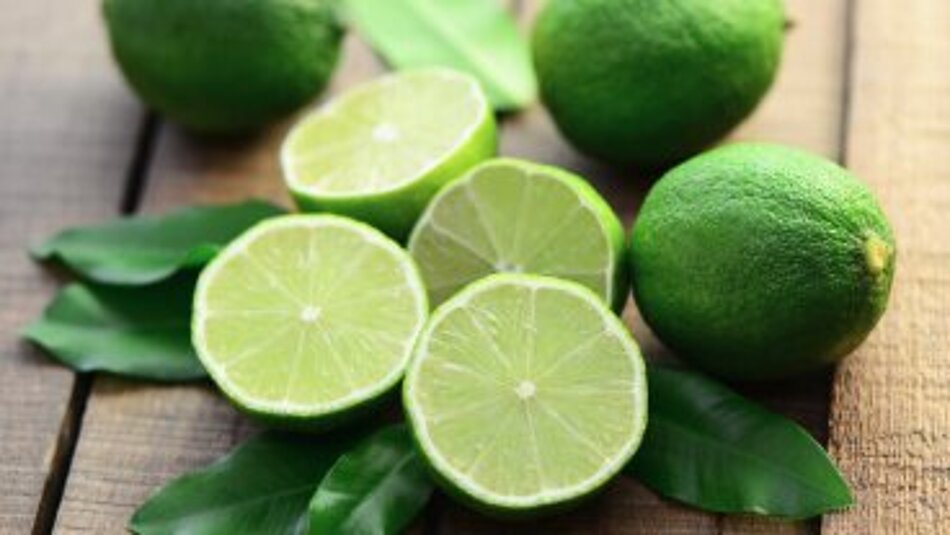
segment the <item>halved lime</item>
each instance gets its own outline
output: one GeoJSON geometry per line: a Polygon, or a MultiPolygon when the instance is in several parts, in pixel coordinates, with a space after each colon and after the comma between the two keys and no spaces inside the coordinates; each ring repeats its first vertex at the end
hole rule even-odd
{"type": "Polygon", "coordinates": [[[447,490],[488,512],[516,514],[559,508],[599,489],[626,464],[639,446],[647,418],[647,395],[644,363],[637,346],[623,324],[592,291],[577,283],[537,275],[496,274],[474,283],[439,307],[420,336],[404,382],[404,405],[420,448],[447,490]]]}
{"type": "Polygon", "coordinates": [[[368,225],[332,215],[288,215],[260,222],[225,248],[201,274],[194,299],[193,342],[200,359],[217,385],[238,407],[254,415],[292,426],[327,424],[390,391],[402,377],[415,340],[427,317],[427,304],[423,286],[412,259],[392,241],[368,225]]]}
{"type": "Polygon", "coordinates": [[[492,110],[477,81],[468,75],[445,69],[424,69],[389,75],[355,88],[300,121],[287,136],[280,152],[285,181],[301,209],[340,213],[371,223],[396,238],[404,238],[429,200],[441,186],[458,177],[471,166],[493,155],[497,144],[496,126],[492,110]]]}
{"type": "Polygon", "coordinates": [[[623,306],[629,291],[624,251],[625,243],[623,227],[609,206],[584,179],[560,169],[512,159],[494,159],[479,165],[464,177],[448,186],[435,197],[418,222],[409,241],[410,252],[418,263],[433,303],[440,303],[469,283],[494,272],[521,272],[549,275],[575,281],[588,287],[617,309],[623,306]]]}

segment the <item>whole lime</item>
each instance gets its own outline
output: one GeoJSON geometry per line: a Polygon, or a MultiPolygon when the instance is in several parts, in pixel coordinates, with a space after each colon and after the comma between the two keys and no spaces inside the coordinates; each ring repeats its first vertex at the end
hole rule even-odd
{"type": "Polygon", "coordinates": [[[114,55],[130,85],[147,104],[173,120],[193,130],[207,132],[239,132],[253,129],[290,113],[315,96],[326,84],[337,61],[342,31],[326,0],[104,0],[104,11],[114,55]]]}
{"type": "Polygon", "coordinates": [[[563,134],[582,151],[616,164],[655,167],[674,162],[697,152],[729,131],[753,110],[774,80],[782,49],[784,13],[781,0],[550,0],[539,16],[533,32],[533,55],[543,100],[563,134]]]}
{"type": "Polygon", "coordinates": [[[762,380],[783,378],[823,367],[844,357],[864,340],[885,310],[895,266],[895,242],[886,218],[869,189],[846,170],[822,158],[790,148],[761,144],[734,144],[700,155],[667,172],[649,192],[633,229],[631,257],[635,298],[642,315],[660,339],[683,359],[715,375],[735,380],[762,380]]]}

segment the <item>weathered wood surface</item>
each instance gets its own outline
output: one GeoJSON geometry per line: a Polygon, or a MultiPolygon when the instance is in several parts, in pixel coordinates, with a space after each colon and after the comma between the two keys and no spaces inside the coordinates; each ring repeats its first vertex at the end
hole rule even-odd
{"type": "Polygon", "coordinates": [[[69,407],[75,376],[20,340],[19,331],[39,313],[55,291],[56,281],[27,258],[26,247],[65,226],[117,216],[129,160],[143,112],[126,93],[113,68],[98,22],[98,3],[94,0],[37,0],[26,2],[3,2],[0,18],[0,533],[29,533],[38,517],[44,527],[53,513],[71,443],[78,406],[69,407]]]}
{"type": "Polygon", "coordinates": [[[839,368],[835,380],[831,418],[831,449],[855,488],[859,505],[849,512],[827,518],[824,531],[830,534],[881,533],[950,533],[950,268],[950,28],[950,2],[919,0],[859,0],[856,11],[850,118],[846,156],[847,164],[877,192],[896,230],[898,265],[889,310],[866,344],[839,368]]]}

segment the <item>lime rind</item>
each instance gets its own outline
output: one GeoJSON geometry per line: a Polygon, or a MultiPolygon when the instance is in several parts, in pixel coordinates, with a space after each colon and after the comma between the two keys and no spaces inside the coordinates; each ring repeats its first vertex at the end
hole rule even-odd
{"type": "MultiPolygon", "coordinates": [[[[424,68],[385,76],[351,90],[300,120],[284,140],[280,152],[280,159],[286,183],[297,205],[304,211],[337,213],[368,222],[398,240],[404,239],[432,196],[444,185],[459,177],[470,167],[494,155],[497,148],[497,131],[493,112],[478,82],[468,75],[443,68],[424,68]],[[354,107],[349,104],[360,99],[372,99],[371,95],[395,84],[411,87],[413,83],[424,87],[427,82],[434,86],[456,84],[471,102],[471,119],[456,133],[452,143],[440,143],[440,148],[425,158],[425,164],[405,172],[405,177],[376,184],[375,177],[350,179],[347,183],[360,185],[362,181],[369,186],[337,191],[325,191],[306,184],[297,169],[295,151],[302,136],[307,136],[314,127],[320,133],[318,124],[339,110],[354,107]]],[[[416,136],[418,128],[407,119],[407,125],[395,125],[416,136]]],[[[344,151],[361,154],[360,144],[344,151]]],[[[403,145],[405,151],[413,152],[412,143],[403,145]]],[[[391,163],[397,150],[386,158],[391,163]]],[[[358,108],[351,111],[358,116],[358,108]]],[[[365,144],[373,142],[367,137],[365,144]]]]}
{"type": "MultiPolygon", "coordinates": [[[[441,189],[427,206],[414,227],[408,241],[408,248],[419,263],[418,253],[422,235],[440,226],[436,222],[436,215],[442,204],[462,190],[471,198],[470,203],[477,204],[473,183],[489,169],[513,169],[530,180],[551,181],[563,186],[579,201],[579,208],[587,212],[599,228],[606,253],[602,270],[598,271],[588,269],[575,275],[602,274],[602,289],[584,284],[596,292],[602,292],[601,297],[616,311],[622,310],[627,300],[629,292],[629,278],[625,259],[626,243],[624,227],[608,204],[588,182],[580,177],[555,167],[512,158],[496,158],[484,162],[468,171],[464,176],[441,189]]],[[[478,273],[466,282],[471,282],[494,272],[506,272],[502,266],[491,266],[492,270],[478,273]]],[[[571,280],[571,275],[553,271],[537,273],[571,280]]],[[[479,213],[478,224],[484,227],[484,232],[491,234],[493,229],[483,220],[483,214],[479,213]]],[[[484,252],[473,251],[475,255],[484,257],[484,252]]],[[[434,297],[430,287],[430,300],[437,301],[434,297]]],[[[420,266],[425,277],[426,271],[425,266],[420,266]]],[[[458,287],[465,286],[463,281],[458,287]]]]}
{"type": "Polygon", "coordinates": [[[416,443],[436,478],[449,492],[485,512],[505,516],[520,516],[563,509],[597,492],[622,470],[638,449],[647,425],[647,393],[645,364],[637,345],[621,320],[606,307],[599,296],[581,284],[552,277],[538,275],[501,273],[488,276],[469,285],[436,309],[420,335],[403,384],[403,403],[407,417],[412,426],[416,443]],[[631,390],[633,411],[629,437],[609,460],[587,478],[575,484],[529,495],[500,495],[459,473],[431,440],[426,415],[422,413],[414,391],[422,365],[427,357],[426,349],[436,328],[453,312],[464,307],[481,293],[503,285],[516,285],[533,289],[553,289],[562,291],[584,301],[596,310],[601,310],[605,329],[622,344],[634,371],[631,390]]]}
{"type": "MultiPolygon", "coordinates": [[[[473,109],[490,110],[488,102],[477,81],[470,76],[450,69],[434,67],[407,71],[386,75],[348,91],[300,120],[293,128],[282,144],[280,151],[280,157],[289,187],[294,191],[303,194],[346,198],[354,196],[385,193],[401,189],[428,174],[448,160],[454,154],[454,150],[448,150],[434,158],[430,159],[425,167],[421,167],[415,175],[407,176],[382,188],[376,187],[343,191],[333,191],[323,190],[302,183],[295,164],[298,160],[293,154],[293,149],[299,137],[305,134],[308,125],[322,120],[345,108],[351,103],[392,86],[399,84],[407,84],[419,79],[440,79],[448,83],[456,83],[465,86],[469,97],[474,101],[473,109]]],[[[474,117],[449,145],[455,149],[463,145],[473,134],[483,122],[479,113],[474,113],[474,117]]]]}
{"type": "Polygon", "coordinates": [[[245,412],[273,423],[296,427],[318,427],[322,424],[346,420],[348,414],[361,414],[364,407],[373,405],[394,389],[402,378],[406,366],[411,358],[415,340],[423,328],[428,314],[428,303],[421,277],[414,262],[405,251],[379,231],[369,225],[340,216],[324,214],[320,215],[289,215],[268,219],[255,225],[221,251],[202,273],[196,285],[192,324],[192,337],[196,352],[211,377],[228,399],[245,412]],[[209,314],[203,303],[210,286],[230,259],[245,252],[250,244],[266,233],[283,228],[335,228],[341,231],[354,233],[395,260],[401,270],[410,295],[414,301],[413,309],[416,319],[406,338],[398,359],[383,378],[363,387],[350,390],[346,395],[327,402],[302,404],[287,400],[276,402],[272,400],[259,400],[234,382],[215,358],[206,341],[204,325],[209,314]]]}

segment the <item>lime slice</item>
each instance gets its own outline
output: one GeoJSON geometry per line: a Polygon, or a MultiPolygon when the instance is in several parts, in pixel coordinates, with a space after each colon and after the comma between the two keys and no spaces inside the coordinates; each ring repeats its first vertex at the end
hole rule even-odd
{"type": "Polygon", "coordinates": [[[534,275],[498,274],[472,284],[438,308],[420,336],[402,391],[406,410],[421,450],[446,488],[484,511],[516,514],[559,508],[599,489],[624,466],[638,448],[646,424],[647,396],[644,363],[634,340],[619,319],[588,288],[569,281],[534,275]]]}
{"type": "Polygon", "coordinates": [[[416,338],[427,317],[427,304],[421,280],[411,258],[391,240],[365,224],[332,215],[291,215],[265,220],[228,245],[200,275],[194,302],[193,343],[202,362],[221,390],[240,408],[254,415],[291,426],[329,424],[369,401],[382,397],[400,381],[416,338]]]}
{"type": "Polygon", "coordinates": [[[584,179],[559,169],[512,159],[496,159],[481,164],[461,179],[448,186],[435,197],[421,217],[410,238],[409,249],[419,265],[428,289],[431,303],[440,303],[469,283],[494,272],[522,272],[548,275],[575,281],[588,287],[618,309],[622,307],[628,294],[623,227],[609,206],[584,179]]]}
{"type": "Polygon", "coordinates": [[[300,121],[287,136],[281,150],[281,160],[286,183],[301,209],[311,211],[327,211],[347,215],[370,223],[397,238],[404,238],[427,203],[440,187],[459,176],[470,167],[494,154],[497,143],[496,125],[492,111],[477,81],[467,75],[445,69],[424,69],[386,76],[353,89],[300,121]]]}

